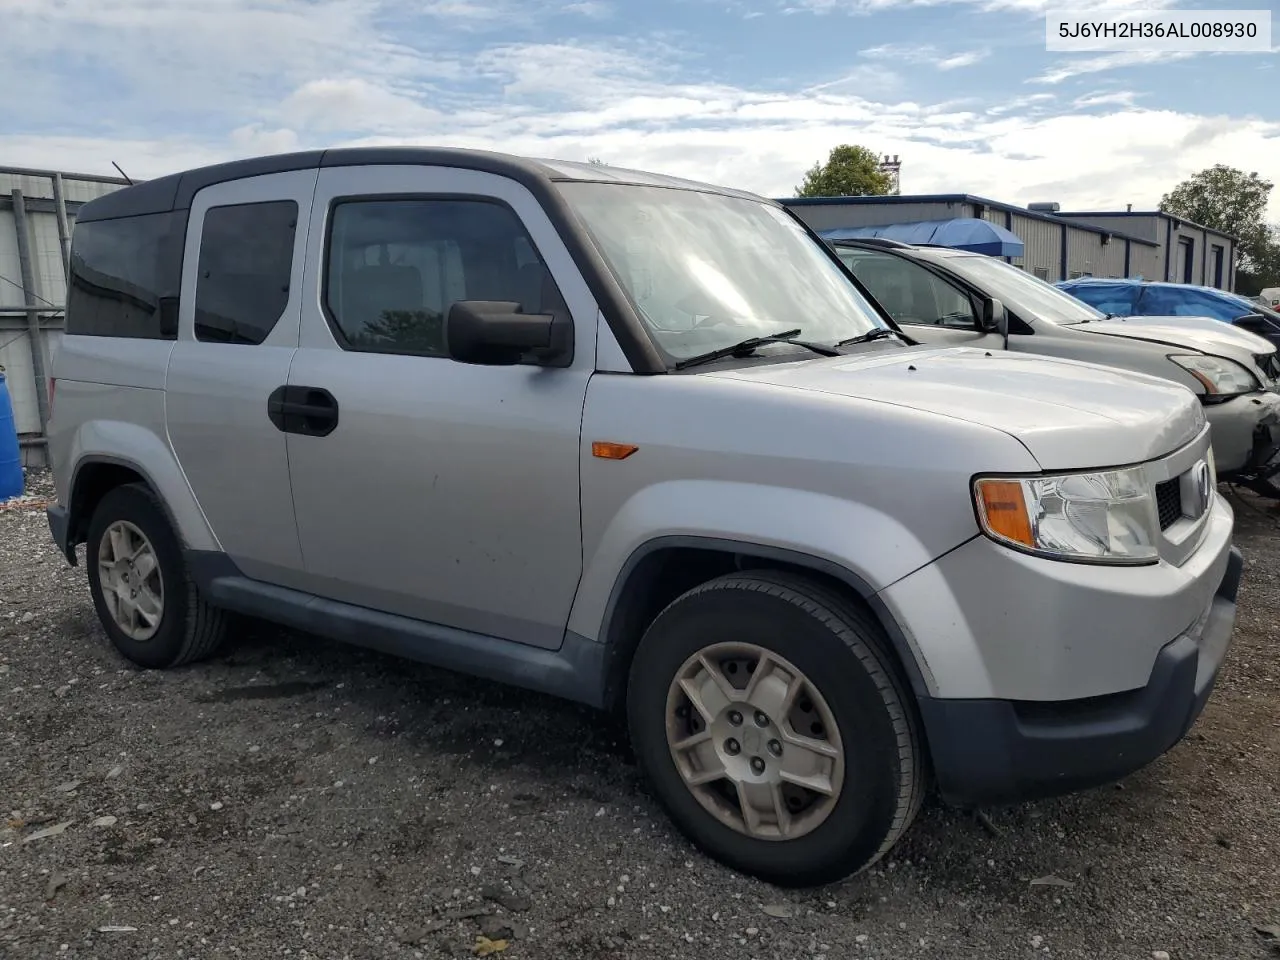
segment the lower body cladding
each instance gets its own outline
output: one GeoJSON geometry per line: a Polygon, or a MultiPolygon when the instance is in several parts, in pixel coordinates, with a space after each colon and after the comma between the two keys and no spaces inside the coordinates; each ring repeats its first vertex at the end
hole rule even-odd
{"type": "Polygon", "coordinates": [[[1205,413],[1210,426],[1215,462],[1221,479],[1242,483],[1264,496],[1280,497],[1280,484],[1276,475],[1280,473],[1280,393],[1261,391],[1205,405],[1205,413]]]}
{"type": "Polygon", "coordinates": [[[982,537],[971,541],[881,594],[923,666],[928,693],[917,698],[939,791],[948,802],[963,807],[998,805],[1065,793],[1117,780],[1157,759],[1185,736],[1208,700],[1231,639],[1242,563],[1240,551],[1229,544],[1233,517],[1217,497],[1199,548],[1179,567],[1165,563],[1121,569],[1041,559],[1009,551],[982,537]]]}

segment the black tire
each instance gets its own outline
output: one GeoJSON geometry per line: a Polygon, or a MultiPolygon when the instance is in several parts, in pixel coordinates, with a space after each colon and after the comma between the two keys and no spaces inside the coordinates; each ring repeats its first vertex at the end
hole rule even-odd
{"type": "Polygon", "coordinates": [[[875,618],[855,604],[801,576],[772,571],[726,575],[690,590],[667,607],[648,628],[638,648],[629,675],[627,714],[636,755],[654,790],[679,829],[704,852],[735,869],[784,887],[810,886],[837,881],[870,867],[896,843],[917,815],[928,783],[917,718],[887,653],[888,641],[875,618]],[[733,829],[707,811],[686,785],[669,751],[666,730],[667,695],[670,683],[685,661],[703,648],[721,641],[745,642],[770,650],[794,664],[819,689],[840,729],[846,772],[843,788],[827,819],[807,834],[791,840],[758,839],[733,829]]]}
{"type": "Polygon", "coordinates": [[[91,518],[86,546],[86,564],[92,599],[99,618],[113,645],[125,658],[144,668],[170,668],[207,658],[216,652],[226,635],[226,615],[202,600],[187,570],[178,539],[161,504],[149,488],[140,484],[128,484],[113,489],[101,499],[91,518]],[[159,627],[150,639],[139,641],[128,636],[115,622],[104,598],[97,558],[100,544],[108,528],[118,521],[126,521],[137,527],[153,546],[164,585],[162,612],[159,627]]]}

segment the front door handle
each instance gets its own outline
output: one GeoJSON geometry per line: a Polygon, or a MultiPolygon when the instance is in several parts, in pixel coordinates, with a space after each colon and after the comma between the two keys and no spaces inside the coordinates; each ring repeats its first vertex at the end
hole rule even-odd
{"type": "Polygon", "coordinates": [[[339,413],[337,401],[329,391],[323,388],[298,385],[279,386],[268,398],[268,417],[277,428],[283,432],[309,436],[323,437],[333,432],[338,425],[339,413]]]}

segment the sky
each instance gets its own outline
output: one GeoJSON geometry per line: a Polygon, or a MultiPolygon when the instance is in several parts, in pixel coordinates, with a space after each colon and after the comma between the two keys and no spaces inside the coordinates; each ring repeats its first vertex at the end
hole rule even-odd
{"type": "MultiPolygon", "coordinates": [[[[1161,0],[1076,0],[1064,6],[1037,0],[0,0],[0,164],[114,175],[112,160],[137,180],[225,159],[325,146],[400,143],[464,146],[659,171],[779,197],[792,195],[807,169],[841,142],[900,156],[903,193],[969,192],[1008,202],[1058,201],[1064,210],[1150,208],[1183,177],[1219,162],[1280,182],[1280,1],[1199,2],[1195,8],[1272,9],[1274,47],[1270,53],[1162,55],[1045,52],[1045,11],[1172,7],[1161,0]]],[[[1272,196],[1268,217],[1280,223],[1280,185],[1272,196]]]]}

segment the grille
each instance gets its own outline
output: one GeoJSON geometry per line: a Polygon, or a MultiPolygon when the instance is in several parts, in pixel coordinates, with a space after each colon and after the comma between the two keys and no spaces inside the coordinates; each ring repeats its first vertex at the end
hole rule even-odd
{"type": "Polygon", "coordinates": [[[1177,477],[1156,484],[1155,489],[1160,528],[1163,531],[1167,529],[1182,516],[1180,481],[1177,477]]]}

